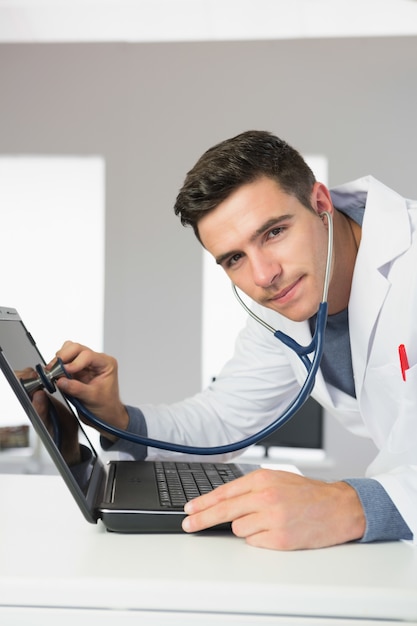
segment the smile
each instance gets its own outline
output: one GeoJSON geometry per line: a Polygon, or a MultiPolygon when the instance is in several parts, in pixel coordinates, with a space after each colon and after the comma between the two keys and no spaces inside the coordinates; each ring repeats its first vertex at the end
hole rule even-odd
{"type": "Polygon", "coordinates": [[[278,301],[282,303],[287,301],[292,298],[294,288],[298,286],[302,279],[303,278],[299,278],[293,283],[287,287],[281,290],[273,296],[266,301],[272,302],[276,302],[278,301]]]}

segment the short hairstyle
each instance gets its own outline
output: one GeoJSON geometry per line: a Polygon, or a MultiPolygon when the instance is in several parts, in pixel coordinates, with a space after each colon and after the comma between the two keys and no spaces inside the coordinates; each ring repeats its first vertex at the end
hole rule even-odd
{"type": "Polygon", "coordinates": [[[276,181],[284,192],[294,196],[305,206],[311,210],[311,195],[315,180],[314,174],[299,153],[287,143],[269,132],[252,130],[244,132],[234,137],[217,144],[205,152],[186,176],[184,183],[177,196],[174,208],[175,214],[179,216],[184,226],[191,226],[199,241],[198,222],[203,216],[214,209],[232,193],[243,185],[253,182],[262,177],[268,177],[276,181]]]}

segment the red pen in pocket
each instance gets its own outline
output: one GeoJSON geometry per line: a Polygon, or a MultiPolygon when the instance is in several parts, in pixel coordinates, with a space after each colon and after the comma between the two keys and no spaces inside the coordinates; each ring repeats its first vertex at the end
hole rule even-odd
{"type": "Polygon", "coordinates": [[[403,381],[406,381],[406,372],[409,368],[409,364],[407,355],[406,350],[404,344],[400,344],[398,348],[400,363],[401,370],[403,381]]]}

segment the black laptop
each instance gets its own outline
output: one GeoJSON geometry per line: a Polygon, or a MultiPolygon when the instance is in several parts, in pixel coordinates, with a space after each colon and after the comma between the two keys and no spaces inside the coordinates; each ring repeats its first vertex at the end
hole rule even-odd
{"type": "MultiPolygon", "coordinates": [[[[37,388],[45,362],[16,310],[12,308],[0,307],[0,368],[14,392],[33,426],[88,522],[95,523],[100,519],[109,531],[129,533],[158,533],[181,532],[181,522],[185,516],[183,508],[186,501],[253,470],[253,465],[227,463],[117,460],[104,463],[95,450],[72,406],[53,384],[37,388]]],[[[215,528],[226,529],[227,524],[215,528]]]]}

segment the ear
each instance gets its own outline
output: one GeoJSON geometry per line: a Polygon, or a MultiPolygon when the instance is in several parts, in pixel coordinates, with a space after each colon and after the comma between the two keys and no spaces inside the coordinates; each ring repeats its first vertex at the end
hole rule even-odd
{"type": "Polygon", "coordinates": [[[320,215],[325,211],[329,212],[332,216],[334,213],[334,209],[330,193],[328,188],[322,183],[316,182],[313,187],[313,190],[311,196],[311,204],[314,210],[320,215]]]}

